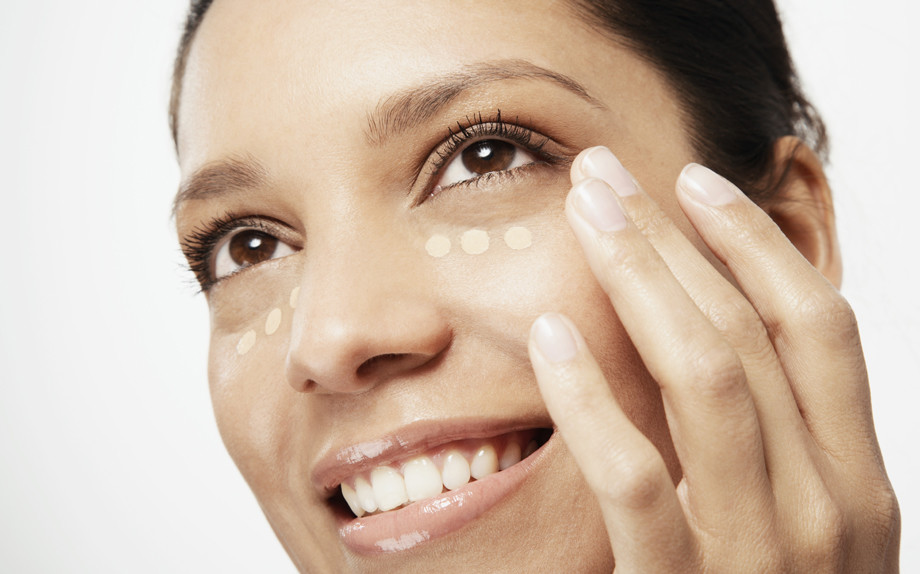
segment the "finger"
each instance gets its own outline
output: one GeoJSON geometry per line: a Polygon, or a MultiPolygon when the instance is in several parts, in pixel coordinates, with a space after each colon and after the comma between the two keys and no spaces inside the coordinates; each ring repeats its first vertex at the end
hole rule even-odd
{"type": "Polygon", "coordinates": [[[689,297],[647,239],[627,220],[610,188],[600,180],[588,179],[574,187],[567,200],[566,211],[570,222],[585,251],[587,259],[649,371],[660,385],[675,447],[690,489],[698,504],[720,520],[735,520],[736,501],[742,496],[766,506],[771,499],[765,468],[759,423],[740,358],[689,297]]]}
{"type": "Polygon", "coordinates": [[[760,378],[779,376],[784,379],[765,328],[755,310],[744,297],[689,240],[666,214],[632,177],[607,148],[597,147],[588,150],[576,159],[572,168],[572,184],[591,177],[602,179],[613,188],[621,205],[633,223],[651,243],[684,289],[710,321],[739,352],[751,383],[760,378]]]}
{"type": "Polygon", "coordinates": [[[769,217],[733,185],[707,168],[691,163],[678,179],[678,199],[687,216],[710,248],[729,269],[761,317],[771,336],[806,424],[817,443],[825,449],[844,456],[855,447],[876,448],[869,406],[867,379],[854,315],[845,299],[797,250],[769,217]]]}
{"type": "Polygon", "coordinates": [[[688,557],[694,557],[694,541],[664,461],[654,446],[629,420],[612,394],[599,367],[587,349],[581,336],[568,319],[556,314],[546,314],[534,322],[529,342],[529,353],[540,389],[548,410],[587,482],[599,501],[615,558],[617,572],[679,572],[687,566],[688,557]]]}
{"type": "Polygon", "coordinates": [[[650,196],[642,188],[606,147],[594,147],[585,151],[573,162],[572,179],[575,183],[591,176],[603,179],[614,189],[624,210],[656,250],[693,301],[739,355],[745,370],[761,428],[767,465],[771,471],[783,469],[787,462],[799,463],[791,454],[803,443],[790,443],[790,436],[798,433],[803,440],[807,433],[785,375],[766,329],[757,313],[737,287],[731,284],[681,231],[650,196]]]}

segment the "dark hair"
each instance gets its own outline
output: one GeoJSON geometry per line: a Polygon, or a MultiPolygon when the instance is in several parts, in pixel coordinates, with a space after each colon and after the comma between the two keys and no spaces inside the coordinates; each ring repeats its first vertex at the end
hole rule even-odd
{"type": "MultiPolygon", "coordinates": [[[[783,136],[796,135],[826,160],[828,144],[824,125],[816,110],[804,96],[787,47],[780,20],[772,0],[610,0],[604,1],[570,0],[577,14],[583,19],[608,32],[613,41],[624,44],[663,73],[679,98],[693,144],[702,162],[742,187],[754,200],[767,201],[784,175],[774,171],[774,143],[783,136]]],[[[182,80],[189,48],[212,0],[192,0],[175,64],[169,116],[173,137],[177,137],[177,116],[182,80]]]]}

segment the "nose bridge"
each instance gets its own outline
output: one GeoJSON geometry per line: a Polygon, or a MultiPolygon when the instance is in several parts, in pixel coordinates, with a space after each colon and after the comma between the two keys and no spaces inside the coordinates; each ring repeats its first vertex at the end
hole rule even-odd
{"type": "Polygon", "coordinates": [[[368,219],[359,222],[352,212],[349,224],[312,243],[308,240],[307,259],[292,330],[286,368],[289,383],[298,391],[343,392],[364,392],[387,379],[421,366],[439,354],[449,344],[450,332],[440,313],[418,254],[413,255],[411,238],[400,229],[368,219]]]}

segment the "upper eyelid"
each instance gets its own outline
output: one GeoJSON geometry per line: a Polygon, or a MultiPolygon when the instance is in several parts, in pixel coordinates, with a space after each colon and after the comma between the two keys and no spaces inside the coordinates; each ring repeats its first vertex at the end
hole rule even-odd
{"type": "Polygon", "coordinates": [[[500,114],[497,118],[468,124],[464,126],[458,122],[458,132],[448,127],[449,135],[433,148],[432,152],[429,156],[429,162],[433,160],[434,165],[428,175],[432,176],[460,151],[477,142],[487,139],[504,139],[516,144],[528,147],[529,140],[535,136],[542,138],[539,146],[531,146],[538,150],[551,139],[532,128],[523,125],[502,120],[500,114]],[[510,137],[504,134],[487,131],[495,126],[502,126],[500,129],[518,133],[525,132],[528,142],[519,141],[524,137],[510,137]]]}
{"type": "MultiPolygon", "coordinates": [[[[442,151],[439,147],[436,151],[442,160],[446,161],[460,151],[476,143],[490,139],[498,139],[502,138],[511,140],[514,143],[522,144],[518,139],[499,134],[482,133],[483,131],[496,122],[484,122],[484,123],[464,128],[464,132],[469,131],[477,131],[477,133],[464,134],[461,140],[456,133],[442,143],[446,145],[454,144],[446,151],[442,151]]],[[[503,123],[502,125],[510,127],[503,129],[518,130],[526,130],[528,138],[535,135],[541,135],[531,129],[514,124],[503,123]]],[[[548,138],[544,137],[539,146],[533,146],[538,149],[541,148],[546,142],[548,138]]]]}
{"type": "Polygon", "coordinates": [[[271,218],[253,217],[240,220],[239,225],[236,225],[224,231],[220,239],[221,243],[230,237],[246,230],[257,230],[277,238],[280,241],[287,243],[293,243],[288,239],[285,238],[291,234],[287,230],[288,226],[271,218]]]}
{"type": "MultiPolygon", "coordinates": [[[[427,200],[436,184],[436,177],[449,161],[456,158],[460,151],[477,142],[489,139],[501,139],[522,147],[526,151],[539,154],[555,162],[565,161],[566,156],[546,152],[543,148],[549,141],[559,145],[553,139],[540,131],[521,122],[519,116],[512,121],[504,120],[499,109],[495,116],[487,119],[480,112],[471,116],[466,116],[467,124],[458,123],[448,127],[449,135],[434,147],[422,166],[428,166],[427,175],[430,180],[412,203],[415,208],[427,200]],[[503,130],[509,130],[512,136],[516,134],[522,137],[511,137],[507,134],[497,134],[489,129],[501,125],[503,130]],[[535,138],[539,138],[539,145],[530,145],[535,138]],[[527,141],[521,141],[526,137],[527,141]]],[[[417,176],[421,176],[421,166],[417,176]]]]}
{"type": "Polygon", "coordinates": [[[262,216],[246,216],[238,220],[239,224],[235,225],[224,232],[220,240],[223,241],[228,237],[248,229],[254,229],[272,236],[285,243],[297,248],[302,248],[302,241],[298,238],[293,237],[298,233],[292,227],[285,223],[272,217],[262,216]]]}
{"type": "Polygon", "coordinates": [[[183,247],[188,246],[193,248],[207,244],[214,248],[223,243],[230,237],[248,229],[254,229],[275,237],[279,240],[299,248],[298,242],[290,241],[289,236],[293,234],[289,232],[292,228],[280,221],[270,217],[260,216],[237,216],[229,214],[209,220],[203,227],[196,227],[179,242],[183,247]]]}

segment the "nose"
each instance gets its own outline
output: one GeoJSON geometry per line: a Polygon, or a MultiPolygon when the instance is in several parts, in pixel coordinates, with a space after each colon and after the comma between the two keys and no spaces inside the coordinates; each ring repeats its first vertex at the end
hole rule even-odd
{"type": "Polygon", "coordinates": [[[339,393],[363,393],[386,381],[416,372],[442,354],[450,344],[452,335],[448,324],[444,319],[430,288],[415,270],[382,257],[355,256],[354,251],[313,274],[306,273],[297,303],[285,369],[286,378],[291,386],[300,392],[339,393]]]}

